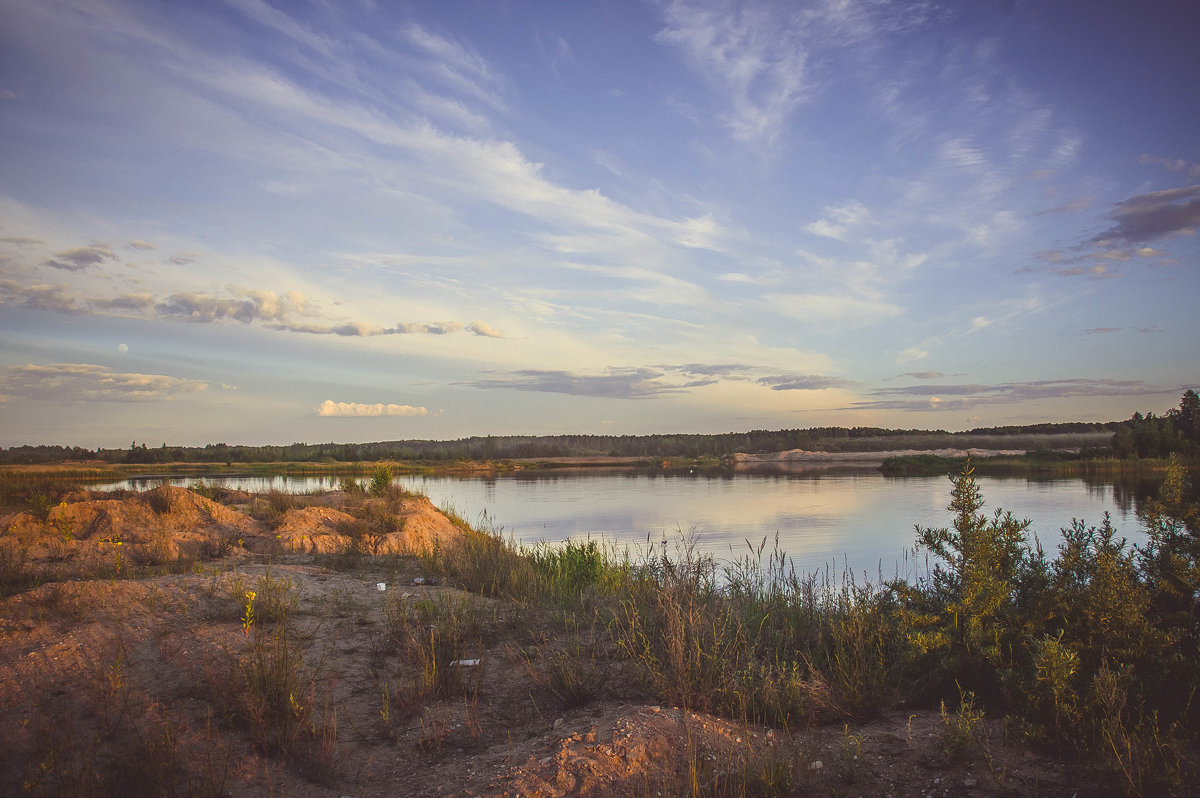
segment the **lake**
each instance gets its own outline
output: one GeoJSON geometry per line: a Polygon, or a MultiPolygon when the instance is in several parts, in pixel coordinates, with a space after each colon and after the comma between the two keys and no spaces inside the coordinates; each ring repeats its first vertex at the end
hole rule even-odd
{"type": "MultiPolygon", "coordinates": [[[[617,547],[676,546],[684,537],[694,539],[697,548],[724,560],[741,558],[766,537],[768,553],[777,543],[801,572],[829,569],[838,574],[849,568],[858,577],[911,577],[925,573],[925,564],[911,558],[915,526],[949,526],[951,519],[947,509],[951,484],[946,477],[885,477],[873,469],[840,473],[821,470],[774,474],[711,472],[581,470],[566,472],[527,472],[489,477],[401,476],[395,483],[428,496],[438,507],[449,507],[478,528],[498,530],[524,544],[592,539],[617,547]]],[[[1051,555],[1062,537],[1059,531],[1077,517],[1098,526],[1107,511],[1120,535],[1139,542],[1145,538],[1127,488],[1109,483],[1091,484],[1079,478],[1047,480],[977,477],[988,515],[998,507],[1033,521],[1031,529],[1051,555]]],[[[271,488],[301,493],[338,487],[339,477],[254,477],[212,477],[208,483],[260,492],[271,488]]],[[[107,487],[143,489],[163,483],[163,478],[130,479],[107,487]]],[[[194,479],[168,480],[184,487],[194,479]]]]}

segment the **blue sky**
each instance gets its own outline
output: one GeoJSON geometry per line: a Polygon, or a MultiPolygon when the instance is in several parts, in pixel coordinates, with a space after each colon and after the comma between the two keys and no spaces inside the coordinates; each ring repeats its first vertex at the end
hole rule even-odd
{"type": "Polygon", "coordinates": [[[0,0],[0,444],[49,443],[91,446],[357,441],[501,434],[711,432],[835,425],[954,429],[1045,421],[1108,420],[1173,407],[1184,389],[1199,384],[1200,290],[1200,9],[1192,2],[602,2],[286,2],[262,0],[0,0]]]}

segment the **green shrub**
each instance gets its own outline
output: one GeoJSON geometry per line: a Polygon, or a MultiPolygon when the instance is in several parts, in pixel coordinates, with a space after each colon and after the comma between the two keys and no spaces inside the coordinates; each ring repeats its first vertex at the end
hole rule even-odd
{"type": "Polygon", "coordinates": [[[893,582],[889,586],[898,601],[899,617],[914,656],[913,674],[926,674],[927,688],[938,694],[949,694],[951,684],[959,682],[990,697],[998,695],[1002,673],[1011,666],[1011,652],[1018,641],[1021,622],[1017,600],[1023,583],[1042,566],[1024,540],[1030,524],[998,509],[990,518],[979,512],[984,502],[969,462],[952,482],[951,500],[947,508],[954,516],[952,528],[916,528],[918,549],[925,549],[936,558],[930,578],[916,583],[893,582]]]}
{"type": "Polygon", "coordinates": [[[189,486],[189,490],[207,499],[212,500],[216,500],[216,493],[217,489],[213,486],[208,484],[202,479],[198,479],[189,486]]]}
{"type": "Polygon", "coordinates": [[[371,495],[379,497],[386,495],[392,484],[393,478],[393,471],[389,466],[381,465],[377,465],[373,472],[369,488],[371,495]]]}

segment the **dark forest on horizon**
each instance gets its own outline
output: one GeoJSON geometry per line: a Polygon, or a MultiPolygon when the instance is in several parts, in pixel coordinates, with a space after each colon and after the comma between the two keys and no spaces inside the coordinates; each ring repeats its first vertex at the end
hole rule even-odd
{"type": "Polygon", "coordinates": [[[1041,450],[1075,448],[1089,454],[1130,457],[1164,457],[1176,452],[1190,456],[1200,451],[1200,400],[1193,389],[1184,393],[1178,406],[1161,415],[1136,413],[1126,421],[1045,423],[972,429],[964,432],[866,427],[825,427],[713,434],[475,436],[453,440],[402,440],[364,443],[301,443],[255,446],[220,443],[197,446],[153,446],[135,441],[126,449],[90,449],[74,446],[26,445],[0,449],[0,465],[33,465],[92,460],[115,464],[316,462],[503,460],[507,459],[603,456],[637,458],[669,457],[718,458],[737,452],[757,454],[798,449],[835,452],[862,452],[906,449],[983,448],[1041,450]]]}

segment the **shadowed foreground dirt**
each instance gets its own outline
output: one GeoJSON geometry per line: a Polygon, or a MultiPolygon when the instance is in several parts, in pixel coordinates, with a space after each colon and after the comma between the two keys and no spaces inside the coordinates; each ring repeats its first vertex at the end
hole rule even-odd
{"type": "Polygon", "coordinates": [[[967,750],[947,753],[947,721],[936,710],[905,711],[805,728],[773,729],[655,704],[644,697],[614,652],[597,643],[593,618],[486,598],[430,581],[423,566],[466,534],[420,497],[378,500],[335,493],[296,501],[312,505],[266,508],[261,497],[228,495],[223,505],[181,488],[160,488],[147,494],[108,499],[81,493],[52,509],[44,522],[24,513],[0,518],[5,597],[0,608],[0,794],[135,795],[435,796],[440,795],[578,796],[725,795],[961,796],[1097,794],[1097,781],[1085,770],[1030,752],[996,719],[975,722],[967,750]],[[422,637],[451,622],[465,629],[451,663],[413,658],[422,637]],[[584,658],[587,689],[567,702],[546,676],[563,656],[584,658]]]}

